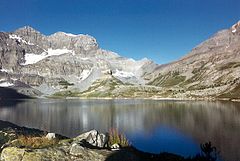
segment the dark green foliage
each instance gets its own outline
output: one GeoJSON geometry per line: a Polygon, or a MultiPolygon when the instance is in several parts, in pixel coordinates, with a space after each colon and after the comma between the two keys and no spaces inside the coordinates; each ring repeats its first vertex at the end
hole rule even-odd
{"type": "Polygon", "coordinates": [[[68,81],[64,80],[60,81],[59,80],[58,84],[64,86],[73,86],[75,84],[73,83],[69,83],[68,81]]]}

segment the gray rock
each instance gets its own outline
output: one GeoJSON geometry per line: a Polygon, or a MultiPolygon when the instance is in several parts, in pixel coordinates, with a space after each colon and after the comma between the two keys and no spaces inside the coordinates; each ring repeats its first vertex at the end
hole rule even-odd
{"type": "Polygon", "coordinates": [[[113,52],[101,49],[100,48],[95,38],[91,36],[82,34],[76,35],[60,32],[47,36],[29,26],[25,26],[16,30],[16,31],[9,33],[0,32],[0,72],[9,74],[7,77],[16,79],[13,75],[18,75],[17,79],[27,85],[40,91],[45,95],[50,95],[63,89],[73,90],[81,92],[88,89],[92,83],[101,77],[104,71],[109,70],[116,72],[121,71],[126,73],[130,73],[130,77],[116,75],[117,78],[126,83],[143,84],[145,83],[143,75],[152,71],[157,65],[151,61],[144,59],[139,61],[135,61],[131,59],[124,58],[113,52]],[[49,54],[49,49],[66,49],[70,52],[60,55],[47,57],[33,64],[23,65],[26,61],[26,54],[45,55],[49,54]],[[59,81],[66,81],[74,85],[68,87],[59,85],[59,81]],[[42,88],[43,84],[46,88],[42,88]]]}
{"type": "Polygon", "coordinates": [[[57,146],[48,148],[38,149],[29,149],[13,147],[7,147],[2,150],[1,157],[0,159],[4,161],[40,161],[44,160],[49,161],[53,160],[60,161],[70,161],[74,160],[81,161],[105,161],[106,159],[111,153],[110,151],[103,150],[85,149],[78,145],[73,144],[75,145],[72,145],[69,153],[64,151],[61,146],[57,146]]]}
{"type": "Polygon", "coordinates": [[[96,130],[91,130],[91,131],[84,133],[80,135],[74,139],[75,141],[76,142],[81,143],[79,142],[85,141],[93,146],[103,148],[104,146],[107,141],[106,139],[108,138],[104,135],[106,134],[100,133],[96,130]]]}
{"type": "Polygon", "coordinates": [[[55,139],[56,137],[55,133],[48,133],[46,136],[47,139],[52,140],[50,139],[55,139]]]}
{"type": "MultiPolygon", "coordinates": [[[[189,53],[179,60],[171,63],[159,66],[155,71],[145,76],[149,79],[149,85],[159,86],[165,88],[165,97],[188,97],[192,95],[196,97],[218,97],[218,96],[228,92],[233,93],[235,87],[239,85],[240,69],[240,26],[240,21],[228,29],[223,30],[218,32],[208,39],[197,46],[189,53]],[[182,93],[178,91],[182,89],[182,93]],[[170,89],[173,92],[169,92],[170,89]]],[[[237,96],[240,98],[240,95],[237,96]]]]}
{"type": "Polygon", "coordinates": [[[112,151],[119,150],[120,150],[120,145],[116,143],[116,144],[111,145],[111,147],[110,147],[112,151]]]}
{"type": "Polygon", "coordinates": [[[137,61],[119,56],[117,53],[101,49],[94,37],[87,35],[75,35],[62,32],[58,32],[48,36],[40,33],[40,32],[28,26],[20,28],[15,31],[10,33],[0,32],[0,79],[5,79],[10,81],[25,94],[37,96],[43,95],[47,96],[57,92],[70,91],[70,96],[76,96],[71,93],[76,93],[77,98],[79,92],[87,91],[92,84],[100,79],[104,80],[104,71],[112,71],[112,76],[124,83],[114,91],[104,91],[104,93],[110,93],[115,96],[120,91],[132,91],[132,87],[136,87],[139,92],[131,95],[136,98],[137,93],[148,93],[145,89],[153,91],[150,95],[147,94],[143,97],[153,97],[157,96],[172,97],[178,97],[201,96],[206,97],[211,96],[216,97],[226,92],[230,92],[236,88],[240,82],[239,77],[240,69],[239,65],[240,61],[240,21],[228,29],[220,31],[207,40],[197,46],[188,54],[179,60],[171,63],[159,66],[147,58],[137,61]],[[34,54],[37,58],[39,55],[47,57],[32,64],[26,64],[26,57],[30,54],[34,54]],[[59,49],[67,49],[67,52],[60,55],[48,55],[51,53],[49,49],[55,50],[55,54],[59,54],[59,49]],[[26,85],[26,90],[21,86],[17,85],[16,81],[26,85]],[[68,82],[67,85],[62,85],[58,82],[68,82]]]}
{"type": "Polygon", "coordinates": [[[86,150],[85,149],[85,148],[76,143],[73,143],[71,146],[70,150],[70,154],[76,156],[80,156],[84,154],[86,150]]]}

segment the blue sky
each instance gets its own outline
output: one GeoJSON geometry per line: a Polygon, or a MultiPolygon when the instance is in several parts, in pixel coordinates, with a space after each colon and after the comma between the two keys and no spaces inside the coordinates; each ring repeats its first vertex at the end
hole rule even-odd
{"type": "Polygon", "coordinates": [[[166,63],[178,59],[189,52],[195,46],[208,38],[216,32],[224,28],[228,28],[240,19],[240,14],[239,10],[240,4],[240,0],[0,0],[0,31],[12,31],[22,26],[29,25],[47,35],[51,34],[57,31],[62,31],[76,34],[80,33],[92,35],[96,38],[101,48],[114,51],[123,56],[139,59],[146,57],[151,59],[160,64],[166,63]]]}

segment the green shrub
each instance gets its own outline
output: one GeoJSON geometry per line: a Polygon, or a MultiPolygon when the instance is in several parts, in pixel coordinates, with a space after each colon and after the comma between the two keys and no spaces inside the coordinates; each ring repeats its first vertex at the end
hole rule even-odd
{"type": "Polygon", "coordinates": [[[122,147],[126,147],[130,146],[130,144],[125,135],[124,134],[120,134],[117,129],[110,129],[109,132],[109,144],[110,146],[114,144],[118,144],[122,147]]]}
{"type": "Polygon", "coordinates": [[[40,137],[27,136],[21,135],[20,135],[13,143],[14,146],[30,148],[43,148],[47,147],[52,146],[58,143],[58,140],[56,139],[49,139],[44,136],[40,137]]]}

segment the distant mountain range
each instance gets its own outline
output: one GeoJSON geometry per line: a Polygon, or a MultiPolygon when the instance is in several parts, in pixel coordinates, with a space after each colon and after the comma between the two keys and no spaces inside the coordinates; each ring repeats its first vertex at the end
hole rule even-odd
{"type": "Polygon", "coordinates": [[[138,61],[123,57],[113,52],[101,49],[94,37],[87,35],[76,35],[62,32],[58,32],[48,36],[44,35],[32,28],[28,26],[18,29],[13,32],[0,32],[0,87],[11,88],[22,94],[37,97],[85,97],[136,98],[205,98],[240,99],[240,21],[228,29],[220,31],[210,38],[196,47],[188,54],[178,61],[163,65],[156,64],[152,61],[145,58],[138,61]]]}

